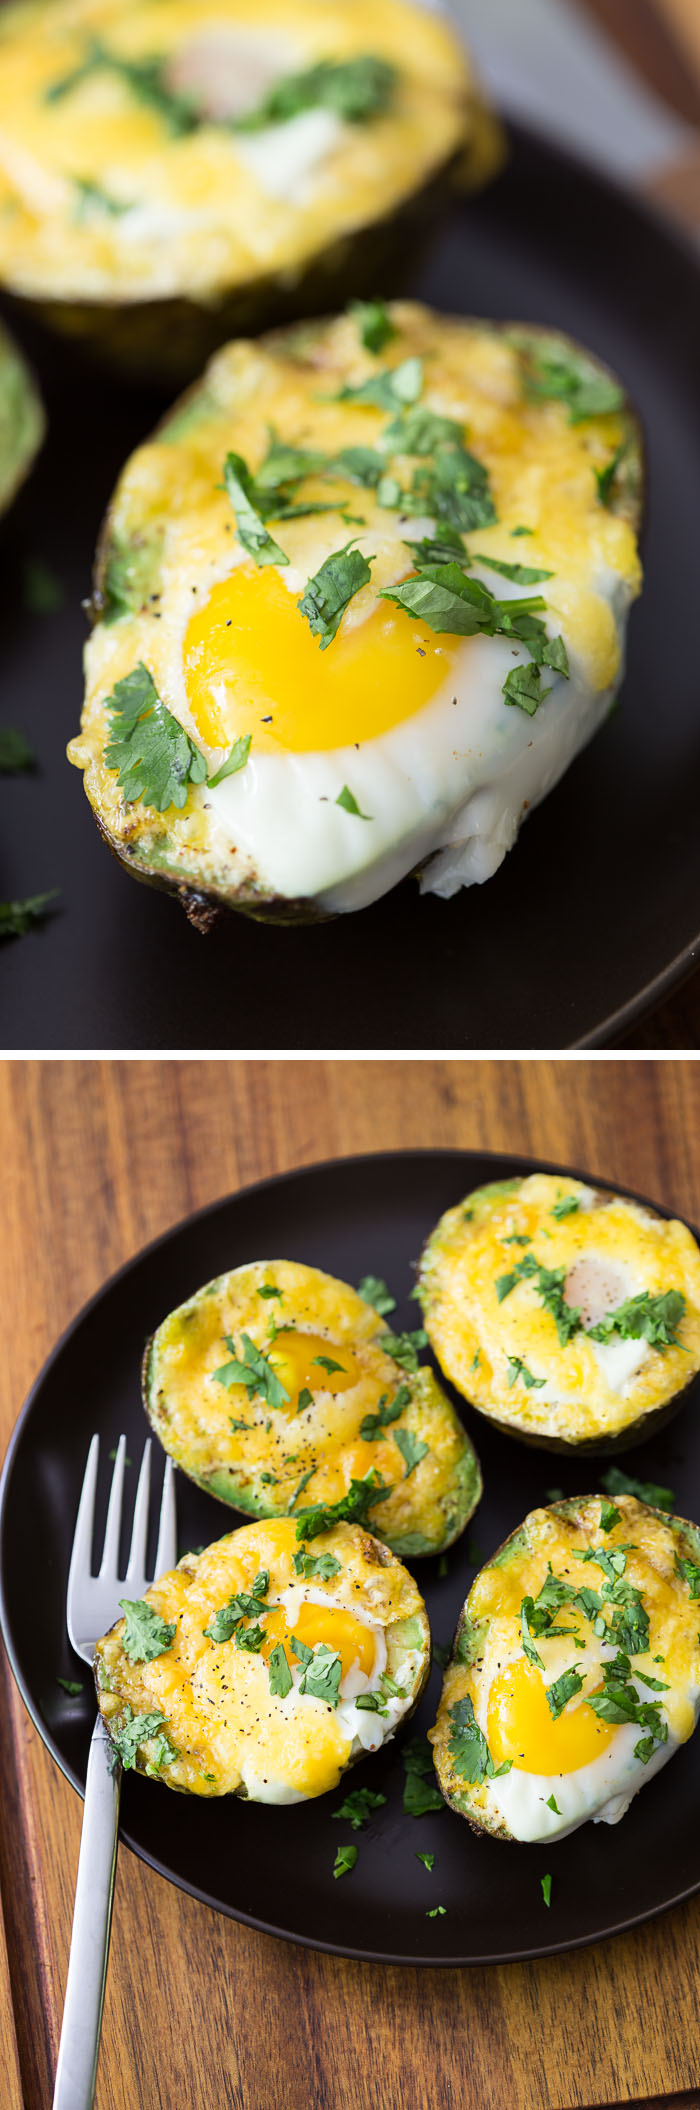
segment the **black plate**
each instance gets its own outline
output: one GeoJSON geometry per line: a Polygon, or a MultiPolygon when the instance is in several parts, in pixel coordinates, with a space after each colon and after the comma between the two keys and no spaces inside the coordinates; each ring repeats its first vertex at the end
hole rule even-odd
{"type": "MultiPolygon", "coordinates": [[[[397,1746],[354,1769],[351,1784],[381,1786],[389,1800],[358,1839],[360,1857],[352,1874],[336,1881],[332,1873],[337,1846],[353,1834],[332,1818],[344,1791],[286,1811],[229,1800],[215,1806],[174,1795],[131,1773],[124,1779],[122,1837],[141,1857],[184,1889],[239,1920],[304,1944],[374,1961],[453,1964],[512,1960],[578,1946],[641,1921],[700,1888],[697,1750],[691,1744],[638,1797],[619,1829],[586,1826],[555,1847],[519,1846],[479,1837],[446,1810],[417,1820],[401,1814],[403,1774],[397,1746]],[[552,1907],[543,1905],[539,1878],[553,1872],[552,1907]],[[431,1876],[416,1858],[419,1849],[437,1855],[431,1876]],[[427,1909],[445,1903],[447,1916],[427,1920],[427,1909]]],[[[63,1771],[82,1793],[94,1709],[86,1670],[84,1700],[67,1702],[55,1680],[77,1670],[65,1634],[63,1610],[73,1527],[90,1435],[99,1425],[105,1453],[126,1430],[129,1455],[139,1462],[146,1426],[138,1398],[143,1340],[166,1313],[204,1280],[247,1259],[283,1253],[357,1282],[368,1268],[385,1276],[400,1301],[395,1324],[415,1325],[416,1307],[408,1301],[413,1262],[439,1213],[477,1183],[539,1168],[533,1160],[467,1152],[427,1151],[354,1158],[297,1171],[243,1191],[184,1222],[136,1257],[79,1314],[38,1378],[13,1436],[0,1494],[1,1624],[16,1678],[35,1724],[63,1771]]],[[[597,1472],[508,1441],[474,1415],[470,1421],[484,1470],[486,1493],[473,1528],[448,1555],[448,1575],[441,1579],[437,1559],[415,1565],[436,1641],[448,1643],[476,1567],[556,1482],[568,1494],[596,1489],[597,1472]]],[[[690,1398],[672,1425],[643,1450],[635,1470],[675,1488],[679,1512],[700,1517],[700,1434],[690,1398]]],[[[235,1525],[237,1516],[178,1476],[179,1546],[207,1543],[235,1525]]],[[[435,1670],[412,1728],[426,1731],[435,1718],[441,1675],[435,1670]]],[[[96,1530],[100,1547],[104,1502],[96,1530]]]]}
{"type": "Polygon", "coordinates": [[[420,898],[412,881],[367,910],[315,929],[262,928],[234,916],[204,941],[173,902],[130,881],[107,856],[64,748],[80,717],[84,597],[101,516],[124,458],[148,432],[163,406],[158,399],[82,373],[64,348],[25,332],[44,386],[51,422],[49,441],[35,474],[3,529],[0,598],[4,664],[2,717],[22,725],[35,740],[41,763],[40,779],[0,782],[0,896],[61,887],[62,909],[43,930],[1,950],[2,1045],[17,1047],[247,1047],[521,1047],[601,1044],[672,987],[693,965],[700,923],[700,833],[697,826],[700,726],[694,562],[700,527],[700,273],[689,248],[629,197],[546,145],[518,135],[504,176],[443,231],[413,290],[443,309],[559,325],[596,349],[624,378],[648,429],[651,484],[645,597],[633,614],[624,705],[525,828],[520,844],[493,880],[446,903],[420,898]],[[67,604],[61,616],[31,620],[20,612],[22,558],[38,553],[51,561],[66,584],[67,604]]]}

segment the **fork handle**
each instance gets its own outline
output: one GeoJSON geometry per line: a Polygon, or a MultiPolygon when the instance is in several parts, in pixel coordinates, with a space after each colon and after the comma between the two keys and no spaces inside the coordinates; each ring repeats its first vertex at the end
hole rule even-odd
{"type": "Polygon", "coordinates": [[[102,1718],[98,1715],[92,1736],[87,1773],[67,1985],[52,2110],[91,2110],[94,2097],[113,1903],[122,1768],[116,1758],[102,1718]]]}

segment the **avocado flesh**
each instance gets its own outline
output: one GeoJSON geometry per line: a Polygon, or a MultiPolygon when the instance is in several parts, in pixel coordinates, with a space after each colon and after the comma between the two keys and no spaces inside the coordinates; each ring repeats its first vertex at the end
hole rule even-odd
{"type": "MultiPolygon", "coordinates": [[[[501,1570],[504,1578],[504,1604],[511,1610],[513,1595],[520,1595],[520,1582],[512,1580],[537,1551],[549,1518],[557,1521],[578,1540],[583,1529],[590,1542],[605,1540],[600,1528],[601,1496],[577,1496],[532,1512],[491,1557],[475,1581],[460,1614],[445,1675],[435,1728],[430,1732],[438,1783],[449,1807],[476,1830],[510,1842],[514,1838],[503,1817],[490,1802],[483,1783],[466,1781],[460,1774],[456,1756],[450,1745],[451,1723],[450,1710],[467,1694],[478,1711],[478,1690],[491,1619],[499,1616],[496,1602],[488,1615],[472,1616],[469,1601],[488,1571],[501,1570]]],[[[677,1557],[697,1566],[700,1562],[700,1529],[688,1520],[656,1510],[632,1497],[618,1496],[615,1504],[622,1514],[621,1536],[644,1548],[645,1533],[655,1532],[677,1557]]],[[[695,1635],[697,1627],[696,1610],[687,1584],[678,1577],[679,1602],[686,1606],[688,1632],[695,1635]]],[[[598,1571],[582,1566],[581,1577],[598,1584],[598,1571]]],[[[522,1584],[522,1596],[531,1591],[530,1579],[522,1584]]],[[[552,1564],[557,1575],[561,1565],[555,1556],[552,1564]]],[[[651,1689],[649,1699],[658,1697],[651,1689]]],[[[632,1657],[632,1674],[637,1665],[632,1657]]]]}
{"type": "Polygon", "coordinates": [[[366,1513],[369,1529],[403,1558],[440,1553],[461,1534],[480,1500],[482,1484],[478,1458],[456,1413],[429,1365],[408,1371],[381,1347],[387,1324],[347,1285],[297,1263],[276,1262],[241,1268],[206,1287],[166,1319],[146,1347],[143,1372],[143,1402],[154,1431],[175,1462],[206,1491],[249,1516],[271,1518],[340,1499],[351,1483],[373,1471],[393,1492],[366,1513]],[[344,1351],[359,1359],[357,1385],[334,1399],[325,1389],[323,1378],[312,1373],[313,1401],[302,1413],[271,1408],[259,1397],[212,1381],[212,1370],[227,1361],[225,1341],[253,1328],[257,1346],[264,1340],[254,1309],[258,1285],[283,1285],[285,1302],[271,1301],[256,1307],[285,1318],[295,1335],[316,1331],[328,1340],[328,1356],[342,1363],[344,1351]],[[393,1403],[403,1386],[410,1397],[399,1414],[371,1438],[362,1439],[361,1424],[383,1396],[393,1403]],[[427,1449],[409,1469],[410,1440],[427,1449]],[[396,1430],[409,1445],[408,1459],[393,1438],[396,1430]],[[234,1431],[230,1420],[241,1419],[253,1426],[234,1431]]]}
{"type": "MultiPolygon", "coordinates": [[[[445,1213],[426,1243],[419,1267],[420,1302],[429,1339],[443,1372],[470,1404],[510,1438],[548,1451],[596,1455],[621,1453],[644,1442],[677,1413],[700,1368],[700,1253],[689,1228],[613,1192],[588,1187],[570,1177],[544,1174],[482,1188],[445,1213]],[[620,1266],[630,1276],[626,1285],[608,1297],[596,1320],[649,1287],[650,1297],[680,1291],[685,1307],[675,1339],[659,1345],[630,1337],[631,1363],[619,1376],[604,1363],[608,1351],[588,1343],[586,1315],[567,1343],[559,1343],[555,1309],[549,1312],[536,1280],[513,1286],[496,1304],[493,1293],[526,1254],[552,1270],[574,1271],[586,1251],[603,1252],[616,1280],[620,1266]],[[566,1197],[577,1206],[558,1220],[552,1213],[566,1197]]],[[[563,1305],[577,1306],[574,1288],[563,1305]]]]}
{"type": "Polygon", "coordinates": [[[21,355],[6,330],[0,327],[0,513],[7,509],[28,472],[43,440],[45,429],[45,417],[36,385],[21,355]]]}
{"type": "MultiPolygon", "coordinates": [[[[85,788],[101,831],[127,871],[178,895],[195,925],[205,931],[224,908],[233,908],[258,920],[309,923],[355,905],[350,881],[346,905],[335,888],[305,893],[290,879],[283,887],[266,876],[264,847],[247,849],[230,822],[208,808],[205,790],[191,785],[184,809],[156,813],[143,799],[126,805],[113,771],[103,763],[110,726],[104,704],[112,667],[121,674],[129,665],[162,663],[165,694],[179,695],[182,684],[180,634],[172,610],[176,586],[170,482],[176,463],[185,490],[195,464],[211,466],[211,489],[221,482],[222,462],[236,418],[245,418],[257,381],[276,374],[294,394],[294,418],[278,417],[279,438],[297,446],[320,422],[318,373],[331,356],[339,382],[349,372],[354,348],[344,318],[333,324],[304,326],[263,340],[257,346],[229,345],[125,469],[105,521],[98,550],[93,601],[96,626],[87,654],[88,686],[81,737],[70,744],[69,758],[85,771],[85,788]],[[300,396],[309,414],[299,414],[300,396]]],[[[513,332],[511,326],[461,323],[403,303],[391,312],[399,334],[376,366],[419,352],[428,377],[436,355],[454,360],[452,332],[463,331],[467,347],[473,332],[497,367],[507,343],[525,383],[534,346],[574,351],[582,372],[610,379],[599,363],[550,332],[513,332]]],[[[640,515],[642,469],[639,431],[626,402],[614,426],[623,454],[602,513],[636,533],[640,515]]],[[[389,807],[383,848],[371,849],[366,838],[358,845],[371,861],[357,879],[369,899],[419,865],[418,835],[408,852],[393,839],[389,807]]],[[[223,500],[217,572],[195,568],[193,581],[204,598],[210,576],[220,579],[228,561],[235,563],[231,510],[223,500]]],[[[364,411],[349,411],[344,444],[361,436],[377,444],[364,411]]],[[[349,482],[345,504],[366,514],[373,494],[349,482]]],[[[502,709],[504,736],[511,739],[523,713],[502,709]]],[[[336,544],[351,532],[342,514],[328,529],[336,544]]],[[[521,559],[531,553],[526,541],[506,543],[509,556],[521,559]]],[[[595,431],[595,445],[604,444],[609,420],[595,431]]],[[[329,486],[320,479],[312,498],[327,498],[329,486]]],[[[540,722],[539,716],[526,726],[531,747],[540,722]]],[[[431,885],[429,843],[422,867],[431,885]]],[[[247,428],[241,424],[235,440],[243,449],[247,428]]],[[[375,510],[378,534],[389,516],[375,510]]],[[[255,764],[260,739],[256,732],[252,748],[255,764]]],[[[474,449],[481,448],[478,430],[471,436],[474,449]]]]}
{"type": "MultiPolygon", "coordinates": [[[[413,1579],[388,1549],[360,1527],[341,1524],[312,1542],[311,1553],[331,1555],[335,1571],[328,1580],[306,1586],[293,1565],[300,1546],[293,1521],[281,1520],[271,1526],[245,1526],[195,1554],[187,1554],[145,1593],[145,1602],[174,1632],[154,1660],[132,1660],[125,1647],[125,1621],[122,1617],[97,1644],[94,1668],[99,1709],[109,1731],[118,1737],[134,1719],[144,1722],[144,1737],[129,1757],[135,1768],[175,1790],[208,1798],[231,1794],[263,1800],[300,1800],[299,1796],[257,1794],[245,1777],[245,1757],[259,1758],[259,1770],[274,1773],[276,1755],[287,1761],[297,1735],[310,1737],[312,1764],[300,1774],[303,1799],[336,1787],[343,1772],[380,1743],[352,1748],[335,1763],[333,1747],[321,1775],[313,1762],[313,1742],[324,1731],[327,1709],[275,1698],[268,1681],[268,1665],[256,1651],[257,1684],[249,1678],[250,1657],[238,1651],[234,1632],[219,1644],[205,1630],[237,1590],[250,1589],[264,1565],[270,1583],[257,1619],[265,1630],[267,1612],[274,1612],[284,1589],[296,1584],[305,1600],[323,1611],[366,1610],[383,1629],[387,1673],[402,1689],[401,1697],[390,1693],[384,1740],[409,1719],[421,1698],[430,1670],[430,1632],[424,1605],[413,1579]],[[242,1686],[242,1712],[226,1705],[208,1712],[217,1695],[216,1660],[224,1693],[242,1686]]],[[[294,1655],[285,1639],[286,1660],[294,1667],[294,1655]]],[[[322,1630],[333,1640],[332,1624],[322,1630]]]]}
{"type": "Polygon", "coordinates": [[[7,225],[0,220],[0,280],[13,302],[124,374],[179,385],[193,378],[213,351],[232,334],[251,334],[374,292],[414,267],[417,247],[456,189],[472,190],[487,182],[504,158],[503,134],[450,27],[400,0],[380,0],[372,9],[337,0],[331,38],[326,18],[301,0],[259,0],[254,23],[244,0],[221,0],[215,9],[160,0],[157,9],[127,0],[117,20],[109,0],[91,6],[89,32],[71,0],[13,8],[0,25],[0,132],[8,138],[7,157],[0,160],[0,203],[6,203],[7,225]],[[344,117],[342,105],[305,103],[263,126],[246,124],[270,88],[326,62],[364,65],[368,58],[390,68],[394,77],[386,101],[344,117]],[[167,86],[174,67],[190,110],[185,114],[128,77],[132,61],[154,65],[167,86]],[[332,128],[318,159],[296,167],[294,137],[299,116],[332,128]],[[198,72],[202,44],[212,37],[224,45],[214,82],[216,109],[198,72]],[[252,37],[261,71],[246,80],[246,49],[252,37]],[[233,97],[230,113],[220,99],[228,69],[233,97]],[[96,40],[108,62],[89,67],[96,40]]]}

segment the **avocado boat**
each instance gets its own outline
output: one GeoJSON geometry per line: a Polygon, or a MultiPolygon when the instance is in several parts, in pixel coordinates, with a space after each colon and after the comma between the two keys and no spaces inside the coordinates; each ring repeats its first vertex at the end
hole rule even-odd
{"type": "Polygon", "coordinates": [[[225,906],[275,920],[312,920],[365,906],[419,867],[422,887],[445,898],[497,870],[525,817],[605,719],[621,681],[627,608],[639,589],[640,446],[637,425],[619,382],[592,356],[553,333],[441,316],[419,305],[373,302],[335,319],[226,349],[125,468],[108,512],[98,553],[81,736],[69,748],[104,836],[128,871],[175,892],[201,929],[225,906]]]}
{"type": "Polygon", "coordinates": [[[24,360],[8,332],[0,324],[0,514],[7,509],[28,472],[43,440],[45,428],[45,418],[37,387],[24,360]]]}
{"type": "Polygon", "coordinates": [[[636,1794],[693,1734],[700,1706],[700,1644],[697,1601],[700,1594],[700,1532],[695,1525],[623,1494],[613,1502],[597,1495],[576,1497],[532,1512],[475,1578],[460,1618],[431,1739],[439,1784],[449,1807],[478,1830],[525,1843],[557,1840],[588,1820],[616,1825],[636,1794]]]}
{"type": "Polygon", "coordinates": [[[430,1668],[430,1633],[424,1605],[413,1578],[389,1550],[359,1526],[342,1522],[320,1536],[303,1516],[247,1526],[184,1558],[137,1601],[122,1600],[124,1616],[96,1646],[95,1672],[99,1706],[120,1761],[180,1791],[208,1798],[234,1794],[265,1803],[298,1804],[335,1788],[347,1767],[390,1739],[416,1708],[430,1668]]]}
{"type": "Polygon", "coordinates": [[[156,1434],[177,1465],[208,1492],[252,1516],[275,1517],[317,1504],[323,1512],[358,1518],[405,1559],[440,1552],[461,1533],[481,1498],[481,1474],[474,1449],[431,1368],[418,1364],[424,1333],[394,1335],[372,1305],[351,1286],[299,1262],[279,1261],[244,1265],[206,1285],[162,1322],[145,1351],[143,1378],[144,1405],[156,1434]]]}
{"type": "Polygon", "coordinates": [[[599,1190],[570,1177],[539,1173],[482,1187],[444,1214],[428,1240],[420,1262],[418,1288],[428,1337],[444,1374],[481,1414],[511,1435],[550,1450],[598,1453],[626,1449],[642,1442],[676,1412],[700,1366],[700,1250],[688,1227],[620,1194],[599,1190]]]}
{"type": "Polygon", "coordinates": [[[31,0],[2,10],[0,22],[0,285],[74,340],[89,344],[122,369],[183,383],[226,338],[326,309],[398,278],[455,186],[475,187],[488,178],[503,156],[500,128],[484,104],[467,57],[446,21],[404,0],[340,0],[327,9],[314,0],[257,0],[255,13],[241,0],[31,0]]]}

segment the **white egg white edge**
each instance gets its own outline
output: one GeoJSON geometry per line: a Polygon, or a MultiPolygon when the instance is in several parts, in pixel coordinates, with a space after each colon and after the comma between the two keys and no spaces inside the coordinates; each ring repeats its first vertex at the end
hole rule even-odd
{"type": "MultiPolygon", "coordinates": [[[[502,637],[466,639],[450,676],[427,704],[375,739],[321,752],[256,752],[254,740],[245,768],[205,793],[209,819],[209,856],[231,886],[253,875],[270,896],[308,900],[329,914],[357,910],[375,901],[412,871],[421,870],[421,889],[447,899],[464,886],[482,883],[496,871],[514,842],[524,815],[543,799],[607,717],[622,679],[626,614],[632,597],[625,581],[607,567],[591,584],[612,609],[621,661],[613,685],[595,691],[580,657],[570,651],[570,680],[543,669],[543,686],[550,689],[533,717],[505,702],[502,685],[515,664],[528,664],[526,648],[502,637]],[[337,799],[347,785],[363,818],[338,806],[337,799]]],[[[195,736],[181,673],[174,672],[170,708],[195,736]]],[[[283,577],[290,592],[302,592],[305,582],[289,569],[283,577]]],[[[521,591],[499,578],[495,589],[503,600],[521,591]]],[[[485,564],[472,566],[475,575],[494,586],[494,576],[485,564]]],[[[562,628],[551,615],[547,626],[553,636],[562,628]]],[[[414,532],[430,532],[430,522],[415,522],[414,532]]],[[[222,757],[210,750],[212,768],[222,757]]]]}
{"type": "MultiPolygon", "coordinates": [[[[400,1722],[413,1705],[415,1681],[426,1650],[407,1650],[396,1682],[405,1685],[405,1698],[387,1695],[383,1703],[387,1710],[382,1716],[357,1707],[356,1700],[361,1694],[377,1689],[378,1679],[386,1665],[386,1645],[382,1623],[354,1604],[346,1605],[319,1590],[292,1584],[276,1598],[269,1596],[269,1607],[278,1604],[284,1608],[291,1630],[302,1603],[315,1603],[347,1610],[374,1631],[376,1652],[375,1668],[370,1679],[354,1666],[341,1682],[339,1703],[333,1714],[351,1743],[346,1765],[364,1753],[376,1751],[393,1736],[400,1722]]],[[[277,1805],[295,1804],[311,1799],[303,1791],[280,1779],[261,1774],[252,1755],[242,1757],[241,1780],[251,1799],[277,1805]]],[[[284,1699],[276,1698],[275,1705],[285,1716],[292,1717],[302,1708],[325,1711],[326,1703],[310,1695],[300,1695],[298,1689],[304,1665],[291,1664],[292,1688],[284,1699]]]]}

